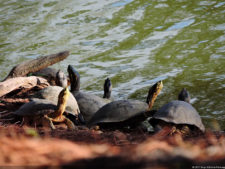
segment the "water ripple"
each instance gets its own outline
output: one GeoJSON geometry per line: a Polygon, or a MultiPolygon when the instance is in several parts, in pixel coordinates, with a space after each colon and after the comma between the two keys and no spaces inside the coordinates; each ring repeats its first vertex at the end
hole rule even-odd
{"type": "Polygon", "coordinates": [[[190,25],[196,21],[193,19],[188,19],[190,20],[186,20],[176,23],[172,26],[167,29],[169,31],[179,29],[181,29],[190,25]]]}

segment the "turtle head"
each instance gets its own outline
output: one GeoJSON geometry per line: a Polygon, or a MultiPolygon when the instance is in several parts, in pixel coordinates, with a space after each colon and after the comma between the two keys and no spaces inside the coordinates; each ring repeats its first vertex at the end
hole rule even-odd
{"type": "Polygon", "coordinates": [[[72,67],[74,66],[69,65],[67,69],[69,76],[71,87],[71,91],[79,91],[80,87],[80,76],[78,72],[79,71],[77,71],[72,67]]]}
{"type": "Polygon", "coordinates": [[[178,96],[178,100],[184,101],[188,103],[190,103],[190,95],[188,91],[187,92],[186,88],[183,88],[179,94],[178,96]]]}
{"type": "Polygon", "coordinates": [[[150,110],[153,106],[154,102],[156,99],[158,95],[162,89],[163,88],[163,84],[162,81],[159,81],[153,85],[149,90],[148,94],[147,99],[146,101],[149,106],[149,108],[150,110]]]}
{"type": "Polygon", "coordinates": [[[58,104],[57,105],[58,109],[58,113],[62,115],[65,110],[67,101],[70,93],[68,87],[66,87],[63,89],[62,90],[59,94],[58,99],[58,104]]]}
{"type": "Polygon", "coordinates": [[[67,78],[64,73],[63,71],[59,70],[56,74],[56,85],[63,87],[63,88],[67,87],[67,78]]]}
{"type": "Polygon", "coordinates": [[[111,96],[112,86],[111,82],[109,78],[108,77],[105,81],[104,86],[104,94],[103,98],[108,98],[108,100],[111,96]]]}

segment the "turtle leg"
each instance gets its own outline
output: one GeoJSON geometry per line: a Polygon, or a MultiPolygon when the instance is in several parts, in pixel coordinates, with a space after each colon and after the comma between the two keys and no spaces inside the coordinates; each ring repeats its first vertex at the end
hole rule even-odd
{"type": "Polygon", "coordinates": [[[20,125],[21,128],[25,123],[25,118],[24,116],[20,125]]]}
{"type": "Polygon", "coordinates": [[[177,126],[172,126],[171,130],[170,135],[172,135],[178,131],[176,127],[177,126]]]}
{"type": "Polygon", "coordinates": [[[96,131],[98,131],[100,130],[100,126],[99,125],[95,125],[89,128],[96,131]]]}
{"type": "Polygon", "coordinates": [[[63,115],[52,119],[53,122],[64,122],[67,126],[69,130],[75,130],[76,128],[74,124],[71,120],[67,118],[63,115]]]}
{"type": "Polygon", "coordinates": [[[69,119],[64,116],[63,115],[64,119],[64,122],[67,126],[69,130],[75,130],[76,128],[73,122],[69,119]]]}
{"type": "Polygon", "coordinates": [[[22,123],[20,124],[21,128],[23,126],[27,127],[30,126],[33,120],[32,118],[25,116],[24,115],[22,123]]]}
{"type": "Polygon", "coordinates": [[[42,124],[43,126],[47,126],[51,128],[53,130],[55,130],[56,129],[53,123],[51,118],[49,118],[46,114],[42,119],[42,124]]]}
{"type": "Polygon", "coordinates": [[[190,128],[186,125],[184,125],[181,129],[182,136],[183,135],[187,135],[191,133],[191,132],[190,128]]]}

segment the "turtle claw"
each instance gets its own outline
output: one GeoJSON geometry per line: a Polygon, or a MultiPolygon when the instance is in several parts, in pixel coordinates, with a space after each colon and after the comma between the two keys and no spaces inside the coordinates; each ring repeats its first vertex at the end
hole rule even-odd
{"type": "Polygon", "coordinates": [[[186,136],[191,132],[189,127],[187,125],[183,125],[185,126],[182,126],[182,128],[178,128],[175,126],[174,125],[171,129],[170,135],[178,134],[182,136],[186,136]]]}
{"type": "Polygon", "coordinates": [[[174,125],[171,129],[170,135],[172,135],[177,132],[177,129],[174,125]]]}
{"type": "Polygon", "coordinates": [[[100,126],[99,125],[95,125],[89,128],[92,130],[93,130],[97,131],[100,130],[100,126]]]}
{"type": "Polygon", "coordinates": [[[186,136],[191,133],[191,132],[190,128],[186,125],[182,127],[181,131],[182,135],[186,136]]]}

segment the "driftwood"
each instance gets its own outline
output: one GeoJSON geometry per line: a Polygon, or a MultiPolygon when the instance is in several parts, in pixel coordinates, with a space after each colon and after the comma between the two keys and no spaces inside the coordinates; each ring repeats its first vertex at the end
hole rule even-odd
{"type": "Polygon", "coordinates": [[[31,88],[38,85],[44,85],[49,86],[49,84],[46,79],[39,77],[33,76],[29,76],[31,77],[18,77],[9,79],[3,82],[0,82],[0,97],[1,97],[7,94],[16,89],[21,88],[31,88]]]}
{"type": "Polygon", "coordinates": [[[31,60],[26,61],[19,64],[12,68],[12,69],[8,75],[3,81],[4,81],[11,78],[20,77],[26,76],[27,74],[39,71],[40,70],[45,68],[58,62],[65,59],[69,55],[69,51],[65,51],[63,52],[62,52],[55,54],[44,56],[31,60]]]}

